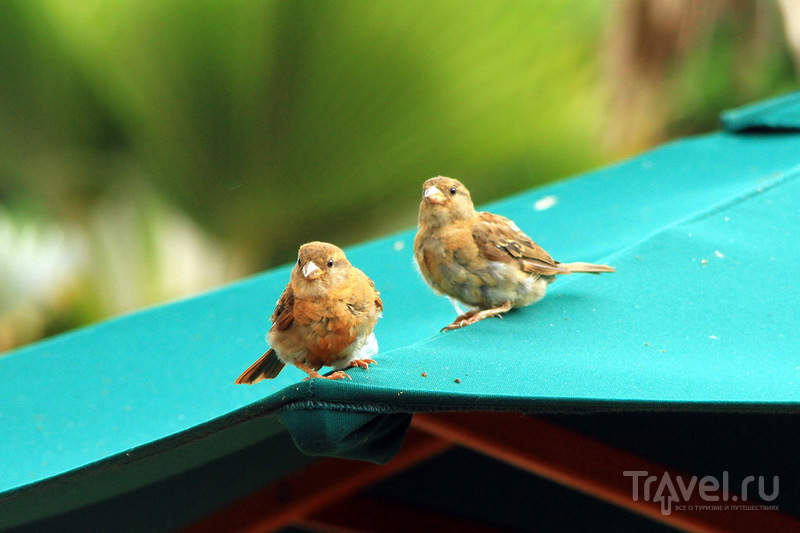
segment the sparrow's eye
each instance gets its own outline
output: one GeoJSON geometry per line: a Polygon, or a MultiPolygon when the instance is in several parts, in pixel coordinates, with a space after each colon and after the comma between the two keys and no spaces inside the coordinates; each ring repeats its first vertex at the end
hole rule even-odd
{"type": "Polygon", "coordinates": [[[329,261],[328,259],[327,266],[330,268],[334,266],[334,262],[331,258],[329,261]]]}
{"type": "Polygon", "coordinates": [[[452,187],[449,191],[451,195],[455,195],[457,193],[457,189],[456,187],[452,187]]]}
{"type": "Polygon", "coordinates": [[[301,261],[300,258],[298,258],[297,263],[298,267],[299,266],[301,265],[301,261]]]}

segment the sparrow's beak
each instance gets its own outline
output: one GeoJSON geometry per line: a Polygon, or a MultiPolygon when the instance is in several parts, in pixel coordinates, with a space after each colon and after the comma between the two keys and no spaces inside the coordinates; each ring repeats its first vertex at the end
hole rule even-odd
{"type": "Polygon", "coordinates": [[[437,205],[441,205],[446,202],[446,198],[444,194],[435,186],[429,186],[424,192],[423,196],[429,203],[437,205]]]}
{"type": "Polygon", "coordinates": [[[310,261],[304,265],[302,269],[303,276],[307,279],[311,280],[316,279],[321,275],[322,271],[313,261],[310,261]]]}

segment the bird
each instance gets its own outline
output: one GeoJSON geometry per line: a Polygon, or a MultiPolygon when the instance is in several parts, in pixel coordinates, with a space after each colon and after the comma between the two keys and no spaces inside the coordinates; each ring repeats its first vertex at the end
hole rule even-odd
{"type": "Polygon", "coordinates": [[[441,331],[465,327],[492,316],[500,316],[511,309],[531,305],[544,297],[547,287],[557,276],[575,273],[591,273],[616,272],[613,267],[582,262],[562,263],[555,260],[518,227],[511,219],[492,213],[476,211],[469,191],[460,181],[439,175],[424,182],[422,200],[419,207],[418,228],[414,242],[414,258],[423,279],[436,293],[445,295],[450,299],[458,314],[456,319],[441,331]],[[463,313],[458,303],[469,306],[469,310],[463,313]]]}
{"type": "Polygon", "coordinates": [[[270,349],[235,380],[235,384],[252,384],[276,377],[288,363],[308,373],[307,379],[324,378],[334,380],[350,378],[343,370],[354,367],[367,368],[376,361],[371,358],[379,351],[374,329],[383,309],[383,303],[373,281],[359,269],[351,265],[342,250],[333,244],[316,241],[304,244],[299,248],[297,261],[291,272],[290,279],[278,301],[270,319],[272,324],[266,336],[270,349]],[[326,377],[317,372],[324,366],[333,367],[336,371],[326,377]]]}

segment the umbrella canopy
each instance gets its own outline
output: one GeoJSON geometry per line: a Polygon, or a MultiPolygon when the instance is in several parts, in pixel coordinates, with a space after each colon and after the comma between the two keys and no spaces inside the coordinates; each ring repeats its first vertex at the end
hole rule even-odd
{"type": "MultiPolygon", "coordinates": [[[[233,385],[234,378],[264,351],[268,317],[289,276],[288,265],[196,297],[138,312],[23,348],[0,359],[0,527],[26,522],[91,503],[179,473],[288,432],[305,453],[386,462],[398,451],[413,413],[439,411],[593,412],[597,411],[800,412],[800,351],[796,337],[800,327],[800,289],[795,271],[800,243],[800,94],[796,93],[725,114],[723,131],[674,142],[620,164],[480,207],[508,217],[559,260],[613,264],[618,273],[599,276],[578,275],[559,278],[540,303],[454,332],[438,333],[455,316],[449,303],[429,290],[411,264],[414,229],[347,249],[348,258],[374,280],[385,305],[384,317],[375,330],[382,348],[375,366],[347,371],[353,380],[301,380],[306,374],[289,367],[274,380],[247,387],[233,385]]],[[[276,478],[285,469],[275,448],[276,478]]]]}

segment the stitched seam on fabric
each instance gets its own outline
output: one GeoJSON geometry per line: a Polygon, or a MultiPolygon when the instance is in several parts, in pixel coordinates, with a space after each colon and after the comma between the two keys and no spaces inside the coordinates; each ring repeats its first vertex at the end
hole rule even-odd
{"type": "Polygon", "coordinates": [[[629,401],[619,400],[578,400],[574,399],[544,400],[536,404],[522,405],[481,405],[478,410],[475,403],[456,403],[444,405],[440,403],[415,403],[411,405],[397,406],[382,403],[360,404],[324,401],[300,400],[284,406],[284,409],[297,411],[308,410],[324,410],[344,412],[382,414],[429,412],[480,411],[492,412],[557,413],[574,413],[629,412],[694,412],[701,409],[705,412],[752,412],[797,413],[800,409],[800,405],[790,402],[765,403],[761,402],[685,402],[633,400],[629,401]]]}
{"type": "Polygon", "coordinates": [[[424,345],[441,338],[441,333],[435,334],[427,338],[419,340],[414,343],[397,347],[392,349],[385,352],[381,352],[381,353],[377,355],[387,355],[397,351],[404,350],[424,345]]]}
{"type": "Polygon", "coordinates": [[[685,219],[677,222],[676,225],[680,224],[704,219],[714,215],[732,207],[745,203],[771,190],[784,185],[800,177],[800,166],[796,166],[781,176],[760,187],[758,187],[735,197],[729,199],[685,219]]]}

